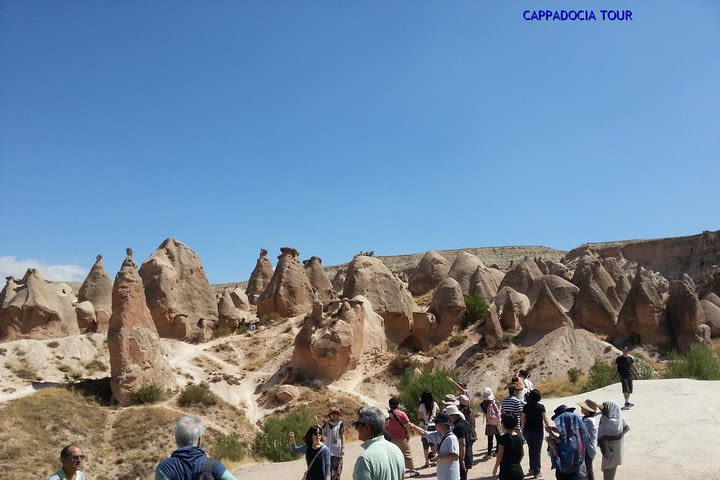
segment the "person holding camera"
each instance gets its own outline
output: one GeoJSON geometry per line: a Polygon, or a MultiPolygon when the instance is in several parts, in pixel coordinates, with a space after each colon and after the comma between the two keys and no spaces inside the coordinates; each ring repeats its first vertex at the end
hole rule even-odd
{"type": "Polygon", "coordinates": [[[435,418],[435,431],[425,430],[413,424],[409,424],[412,428],[420,434],[428,438],[430,442],[438,446],[436,451],[429,454],[430,461],[437,464],[437,476],[438,480],[460,480],[460,459],[459,455],[460,451],[458,438],[452,432],[453,425],[450,416],[444,413],[439,413],[435,418]]]}

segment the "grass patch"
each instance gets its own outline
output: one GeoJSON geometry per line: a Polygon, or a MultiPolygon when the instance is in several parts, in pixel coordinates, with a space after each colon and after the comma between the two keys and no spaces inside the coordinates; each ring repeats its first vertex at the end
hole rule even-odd
{"type": "Polygon", "coordinates": [[[462,345],[466,339],[466,336],[462,335],[454,335],[449,339],[448,344],[449,347],[452,348],[462,345]]]}
{"type": "Polygon", "coordinates": [[[479,323],[489,310],[488,302],[482,297],[470,295],[472,296],[465,296],[465,302],[466,312],[463,318],[461,328],[465,329],[474,324],[479,323]]]}
{"type": "Polygon", "coordinates": [[[164,395],[164,391],[157,385],[153,384],[151,384],[141,387],[135,392],[134,397],[134,404],[148,404],[157,402],[163,399],[164,395]]]}
{"type": "Polygon", "coordinates": [[[288,432],[293,431],[296,437],[296,442],[301,442],[304,435],[308,428],[314,422],[307,407],[303,406],[284,416],[268,418],[263,425],[262,431],[256,435],[253,445],[253,453],[257,456],[265,458],[271,461],[279,462],[295,460],[297,457],[289,450],[287,436],[288,432]]]}
{"type": "Polygon", "coordinates": [[[214,439],[214,444],[210,451],[211,457],[221,460],[225,460],[238,461],[243,459],[246,455],[246,448],[241,438],[237,433],[234,432],[229,434],[219,434],[214,439]]]}
{"type": "Polygon", "coordinates": [[[705,345],[699,344],[694,344],[688,353],[671,352],[666,369],[663,375],[664,378],[691,378],[701,380],[720,380],[720,359],[717,351],[705,345]]]}
{"type": "Polygon", "coordinates": [[[177,402],[179,406],[192,406],[196,405],[205,406],[210,406],[218,404],[218,397],[212,392],[206,383],[196,384],[192,384],[185,387],[178,398],[177,402]]]}

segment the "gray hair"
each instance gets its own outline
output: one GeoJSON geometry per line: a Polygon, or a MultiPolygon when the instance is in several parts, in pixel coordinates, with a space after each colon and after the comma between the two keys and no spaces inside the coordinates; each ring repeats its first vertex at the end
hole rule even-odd
{"type": "Polygon", "coordinates": [[[201,435],[204,433],[205,429],[200,418],[195,416],[183,416],[178,421],[175,428],[175,440],[178,448],[190,446],[198,446],[198,442],[201,435]]]}
{"type": "Polygon", "coordinates": [[[358,411],[358,418],[357,422],[367,424],[375,437],[383,433],[385,424],[385,417],[380,409],[374,406],[363,406],[358,411]]]}

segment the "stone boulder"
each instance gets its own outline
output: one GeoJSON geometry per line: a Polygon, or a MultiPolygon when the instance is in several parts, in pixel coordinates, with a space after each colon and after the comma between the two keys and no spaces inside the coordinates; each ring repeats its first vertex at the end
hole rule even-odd
{"type": "Polygon", "coordinates": [[[369,300],[374,310],[384,319],[386,337],[400,346],[409,336],[413,325],[413,312],[420,311],[410,293],[382,261],[377,258],[358,254],[349,264],[342,294],[346,297],[351,298],[361,295],[369,300]]]}
{"type": "Polygon", "coordinates": [[[448,276],[456,280],[460,285],[464,295],[471,295],[471,281],[478,267],[487,268],[477,256],[464,251],[457,256],[452,264],[448,273],[448,276]]]}
{"type": "Polygon", "coordinates": [[[702,324],[697,327],[695,334],[695,342],[703,344],[710,345],[711,343],[711,331],[710,327],[706,324],[702,324]]]}
{"type": "Polygon", "coordinates": [[[376,338],[366,338],[370,336],[383,337],[383,322],[381,317],[373,312],[366,298],[358,297],[351,299],[343,299],[332,315],[324,317],[321,303],[316,303],[312,313],[306,317],[300,331],[296,337],[293,354],[293,365],[313,377],[328,380],[335,380],[347,371],[356,368],[364,353],[377,352],[386,350],[386,344],[376,338]]]}
{"type": "Polygon", "coordinates": [[[310,259],[303,261],[305,272],[311,285],[315,292],[317,298],[323,303],[328,303],[337,297],[331,282],[322,266],[322,258],[313,255],[310,259]]]}
{"type": "Polygon", "coordinates": [[[522,327],[525,318],[531,307],[530,301],[526,295],[517,292],[508,286],[502,288],[494,298],[493,303],[497,309],[500,325],[503,330],[517,331],[522,327]]]}
{"type": "Polygon", "coordinates": [[[438,342],[439,337],[437,334],[439,323],[434,314],[430,312],[413,312],[413,325],[411,335],[399,346],[414,351],[428,350],[438,342]]]}
{"type": "Polygon", "coordinates": [[[543,275],[533,279],[527,295],[531,304],[534,304],[543,286],[547,285],[556,301],[560,304],[565,311],[569,311],[575,302],[575,299],[579,291],[579,287],[561,277],[554,275],[543,275]]]}
{"type": "Polygon", "coordinates": [[[336,271],[331,282],[334,291],[341,295],[344,295],[343,291],[342,291],[346,275],[347,268],[341,268],[336,271]]]}
{"type": "Polygon", "coordinates": [[[299,253],[296,249],[289,247],[283,247],[278,258],[277,266],[268,286],[258,299],[257,304],[257,314],[259,318],[264,315],[275,314],[287,318],[310,312],[315,298],[315,294],[312,286],[299,259],[299,253]]]}
{"type": "Polygon", "coordinates": [[[579,267],[586,270],[579,278],[579,290],[572,308],[570,314],[576,325],[596,333],[615,334],[617,319],[617,313],[604,292],[594,279],[594,275],[591,268],[586,265],[579,267]]]}
{"type": "Polygon", "coordinates": [[[428,311],[432,313],[437,323],[437,328],[433,336],[433,340],[441,341],[449,337],[455,328],[459,328],[461,324],[466,308],[463,293],[460,285],[455,279],[448,277],[441,281],[435,288],[428,311]]]}
{"type": "Polygon", "coordinates": [[[411,293],[416,296],[423,295],[433,290],[443,279],[447,277],[451,266],[450,262],[444,257],[436,251],[428,251],[423,256],[410,275],[408,288],[411,293]]]}
{"type": "Polygon", "coordinates": [[[720,307],[711,302],[707,300],[701,300],[700,302],[704,315],[705,323],[710,329],[711,336],[716,337],[720,336],[720,307]]]}
{"type": "Polygon", "coordinates": [[[198,255],[185,244],[172,238],[167,238],[140,267],[139,274],[143,281],[147,303],[159,335],[166,338],[187,339],[199,335],[206,339],[210,337],[218,319],[217,305],[214,290],[207,280],[202,263],[198,255]]]}
{"type": "Polygon", "coordinates": [[[235,306],[231,292],[227,287],[223,292],[218,302],[218,322],[216,327],[216,331],[231,334],[235,332],[243,318],[241,310],[235,306]]]}
{"type": "Polygon", "coordinates": [[[74,306],[75,298],[70,287],[64,283],[56,284],[45,279],[37,269],[28,269],[22,279],[18,281],[11,277],[7,277],[7,282],[0,295],[0,340],[12,340],[24,338],[44,339],[76,335],[80,334],[74,306]]]}
{"type": "Polygon", "coordinates": [[[247,296],[251,304],[256,304],[260,296],[265,290],[271,281],[273,274],[273,268],[271,263],[267,256],[268,252],[264,249],[261,249],[256,265],[250,276],[246,290],[247,296]]]}
{"type": "MultiPolygon", "coordinates": [[[[89,301],[84,301],[76,303],[75,310],[78,326],[81,333],[97,332],[97,320],[93,304],[89,301]]],[[[106,326],[106,332],[107,330],[107,324],[106,326]]]]}
{"type": "Polygon", "coordinates": [[[643,271],[639,265],[631,288],[619,313],[616,326],[618,334],[622,336],[620,340],[624,340],[631,336],[638,337],[641,342],[669,346],[673,343],[669,327],[666,320],[665,306],[651,279],[643,271]]]}
{"type": "Polygon", "coordinates": [[[683,279],[671,282],[666,308],[667,319],[675,344],[680,351],[687,352],[696,340],[695,336],[699,326],[705,322],[703,310],[695,290],[695,285],[688,275],[684,275],[683,279]]]}
{"type": "Polygon", "coordinates": [[[77,298],[78,302],[90,301],[93,306],[97,323],[95,332],[106,332],[111,312],[112,290],[112,283],[102,263],[102,256],[98,255],[95,262],[88,275],[79,289],[77,298]]]}
{"type": "Polygon", "coordinates": [[[530,291],[534,279],[543,275],[542,271],[538,267],[534,260],[526,256],[522,261],[514,265],[511,269],[507,271],[499,287],[501,289],[506,286],[510,287],[517,292],[527,295],[530,291]]]}
{"type": "Polygon", "coordinates": [[[552,262],[549,267],[549,274],[558,276],[564,279],[569,281],[571,277],[570,271],[567,266],[562,263],[556,262],[552,262]]]}
{"type": "Polygon", "coordinates": [[[572,283],[579,287],[588,282],[588,276],[592,273],[593,279],[599,289],[603,292],[614,309],[619,309],[622,304],[616,293],[616,285],[615,281],[608,271],[606,270],[600,257],[593,252],[592,254],[586,254],[581,257],[571,280],[572,283]]]}
{"type": "Polygon", "coordinates": [[[502,327],[501,327],[497,311],[497,307],[493,304],[491,304],[487,312],[480,322],[477,331],[481,334],[486,345],[491,348],[497,348],[501,346],[501,341],[503,333],[502,327]]]}
{"type": "Polygon", "coordinates": [[[621,274],[616,281],[615,291],[617,298],[623,305],[632,287],[631,275],[627,274],[621,274]]]}
{"type": "Polygon", "coordinates": [[[230,296],[234,306],[238,309],[246,312],[250,311],[250,303],[246,293],[240,286],[238,286],[230,292],[230,296]]]}
{"type": "Polygon", "coordinates": [[[143,284],[132,257],[128,255],[115,278],[112,296],[112,310],[107,339],[110,358],[110,383],[113,396],[122,407],[134,403],[135,395],[140,388],[153,385],[163,390],[169,390],[175,387],[176,383],[172,370],[163,353],[156,327],[146,301],[143,284]]]}
{"type": "Polygon", "coordinates": [[[707,293],[703,298],[703,300],[705,300],[711,303],[712,303],[718,307],[720,307],[720,296],[714,293],[707,293]]]}
{"type": "Polygon", "coordinates": [[[538,296],[525,319],[524,329],[532,331],[549,332],[564,326],[574,327],[572,319],[567,315],[565,309],[557,302],[547,284],[544,281],[538,296]]]}
{"type": "Polygon", "coordinates": [[[489,303],[494,298],[498,291],[504,275],[502,271],[492,268],[481,266],[478,267],[471,278],[470,285],[470,294],[484,299],[489,303]]]}
{"type": "Polygon", "coordinates": [[[275,393],[275,396],[278,402],[282,404],[286,404],[291,402],[299,398],[302,392],[299,387],[292,385],[284,384],[286,385],[280,385],[275,393]]]}

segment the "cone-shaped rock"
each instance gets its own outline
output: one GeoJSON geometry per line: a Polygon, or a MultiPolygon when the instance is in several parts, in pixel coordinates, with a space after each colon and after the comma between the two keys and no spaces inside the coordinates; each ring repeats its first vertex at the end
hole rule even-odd
{"type": "Polygon", "coordinates": [[[376,312],[382,316],[385,322],[385,331],[388,339],[400,346],[408,337],[412,328],[413,312],[420,310],[415,303],[410,293],[382,261],[377,258],[363,255],[357,255],[348,266],[346,277],[343,288],[343,296],[350,298],[361,295],[367,298],[376,312]]]}
{"type": "Polygon", "coordinates": [[[470,281],[470,294],[485,299],[489,304],[497,293],[500,285],[505,274],[499,270],[482,266],[478,266],[470,281]]]}
{"type": "Polygon", "coordinates": [[[230,292],[230,296],[235,307],[240,310],[245,311],[250,311],[250,303],[246,293],[240,286],[238,286],[230,292]]]}
{"type": "Polygon", "coordinates": [[[339,268],[333,277],[332,282],[333,290],[339,294],[339,295],[343,296],[343,287],[346,275],[346,268],[339,268]]]}
{"type": "Polygon", "coordinates": [[[387,349],[384,342],[383,319],[373,311],[368,301],[362,297],[351,299],[343,299],[334,313],[326,318],[322,313],[322,304],[316,303],[312,314],[307,316],[295,340],[293,355],[294,365],[313,377],[334,381],[347,371],[355,368],[364,353],[378,353],[387,349]]]}
{"type": "Polygon", "coordinates": [[[705,322],[703,309],[696,294],[694,283],[689,276],[684,275],[682,280],[675,281],[671,282],[666,308],[667,320],[676,345],[679,350],[685,352],[689,350],[691,345],[696,341],[696,334],[698,326],[705,322]]]}
{"type": "Polygon", "coordinates": [[[493,304],[491,304],[487,312],[481,321],[477,331],[482,335],[487,346],[493,348],[500,346],[500,341],[503,333],[497,312],[497,307],[493,304]]]}
{"type": "Polygon", "coordinates": [[[615,291],[618,300],[624,304],[626,298],[630,291],[632,287],[632,283],[628,274],[623,274],[618,277],[616,282],[615,291]]]}
{"type": "Polygon", "coordinates": [[[443,340],[450,336],[454,328],[460,326],[465,310],[465,303],[463,293],[459,283],[454,279],[449,277],[442,280],[434,290],[429,310],[433,315],[438,324],[434,336],[436,340],[443,340]]]}
{"type": "Polygon", "coordinates": [[[554,330],[563,326],[573,326],[573,322],[562,307],[554,297],[546,283],[543,283],[537,298],[525,319],[525,323],[524,328],[528,330],[549,332],[554,330]]]}
{"type": "MultiPolygon", "coordinates": [[[[92,303],[88,301],[78,302],[75,306],[75,310],[78,326],[81,332],[81,333],[96,332],[98,326],[95,311],[92,303]]],[[[107,323],[105,326],[105,331],[107,331],[107,323]]]]}
{"type": "Polygon", "coordinates": [[[129,254],[115,278],[112,296],[112,312],[108,333],[108,346],[111,367],[110,382],[113,396],[122,407],[133,403],[135,394],[140,388],[153,385],[163,390],[169,390],[175,386],[175,381],[171,367],[162,352],[160,341],[153,319],[146,303],[143,283],[132,259],[129,254]]]}
{"type": "Polygon", "coordinates": [[[311,285],[315,291],[317,298],[323,303],[328,303],[337,297],[330,281],[322,266],[322,262],[321,257],[313,256],[308,260],[303,261],[304,268],[311,285]]]}
{"type": "Polygon", "coordinates": [[[565,311],[569,311],[574,303],[579,290],[578,286],[556,275],[544,275],[533,279],[531,287],[527,295],[531,304],[534,304],[543,286],[546,284],[556,301],[560,304],[565,311]]]}
{"type": "Polygon", "coordinates": [[[542,276],[542,272],[538,267],[534,260],[526,256],[522,261],[514,265],[505,275],[499,287],[500,289],[505,286],[509,286],[519,293],[528,294],[532,285],[533,279],[542,276]]]}
{"type": "Polygon", "coordinates": [[[720,336],[720,307],[711,302],[707,300],[701,300],[700,303],[704,313],[705,323],[710,329],[711,336],[716,337],[720,336]]]}
{"type": "Polygon", "coordinates": [[[283,247],[274,273],[266,289],[260,296],[257,302],[257,311],[258,317],[274,313],[286,318],[294,316],[311,311],[315,294],[303,267],[299,260],[299,253],[295,248],[283,247]]]}
{"type": "Polygon", "coordinates": [[[271,262],[267,256],[267,250],[261,249],[256,265],[250,276],[246,290],[247,295],[251,304],[256,304],[260,296],[265,290],[269,284],[274,272],[271,262]]]}
{"type": "Polygon", "coordinates": [[[235,305],[230,291],[227,287],[223,292],[218,302],[218,314],[219,318],[216,330],[222,332],[233,333],[238,327],[242,317],[242,313],[235,305]]]}
{"type": "Polygon", "coordinates": [[[93,306],[96,318],[101,317],[100,324],[103,326],[98,329],[98,324],[94,328],[99,332],[107,331],[107,324],[111,314],[112,290],[112,283],[102,263],[102,256],[98,255],[95,262],[88,275],[81,286],[78,292],[78,302],[90,301],[93,306]]]}
{"type": "Polygon", "coordinates": [[[638,336],[642,342],[653,343],[663,345],[668,345],[672,344],[669,327],[666,321],[665,307],[661,298],[650,279],[645,274],[639,265],[631,288],[618,315],[617,332],[626,337],[630,335],[638,336]]]}
{"type": "Polygon", "coordinates": [[[582,284],[587,283],[587,277],[591,272],[595,282],[603,293],[607,296],[608,300],[614,308],[621,308],[621,303],[616,294],[615,289],[616,285],[614,279],[605,268],[599,256],[592,252],[581,257],[571,280],[572,283],[579,287],[582,284]]]}
{"type": "Polygon", "coordinates": [[[28,269],[22,280],[16,282],[12,277],[8,277],[6,285],[0,296],[2,303],[0,310],[0,339],[11,340],[23,338],[44,339],[76,335],[80,334],[73,304],[75,298],[72,294],[72,289],[65,284],[55,284],[45,279],[40,272],[35,269],[28,269]]]}
{"type": "Polygon", "coordinates": [[[515,291],[510,287],[503,287],[496,296],[493,302],[497,308],[501,328],[505,330],[517,331],[524,324],[524,320],[530,309],[531,305],[530,301],[527,296],[515,291]]]}
{"type": "Polygon", "coordinates": [[[570,314],[576,325],[596,333],[615,334],[616,313],[605,294],[595,281],[591,268],[588,266],[582,266],[581,268],[588,270],[580,277],[579,290],[570,314]]]}
{"type": "Polygon", "coordinates": [[[191,337],[199,330],[205,338],[209,337],[218,320],[217,305],[214,290],[207,280],[202,263],[198,255],[182,242],[168,237],[158,248],[140,267],[139,273],[143,281],[147,303],[158,331],[160,337],[183,339],[191,337]]]}
{"type": "Polygon", "coordinates": [[[448,273],[448,276],[455,279],[461,286],[464,295],[470,295],[471,291],[471,280],[478,267],[487,268],[477,256],[463,251],[454,260],[448,273]]]}
{"type": "Polygon", "coordinates": [[[705,300],[719,307],[720,307],[720,296],[714,293],[709,293],[704,296],[703,300],[705,300]]]}
{"type": "Polygon", "coordinates": [[[408,288],[411,293],[417,296],[426,294],[435,288],[443,279],[447,277],[451,266],[450,262],[444,257],[436,251],[428,251],[423,256],[410,275],[408,288]]]}

